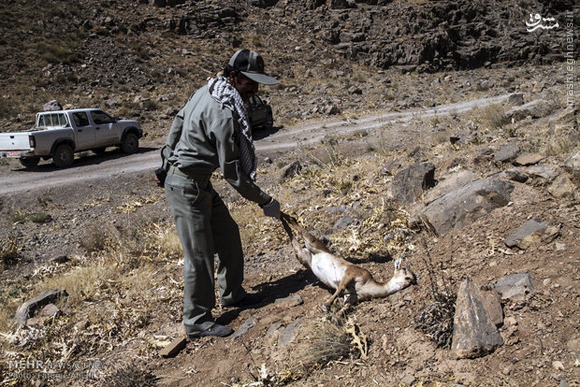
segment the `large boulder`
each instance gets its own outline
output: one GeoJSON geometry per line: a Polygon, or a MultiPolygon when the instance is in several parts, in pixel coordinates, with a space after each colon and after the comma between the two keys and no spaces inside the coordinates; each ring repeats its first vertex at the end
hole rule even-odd
{"type": "Polygon", "coordinates": [[[395,199],[401,203],[406,204],[415,202],[423,193],[425,191],[435,186],[436,182],[434,177],[435,171],[435,166],[431,163],[428,162],[424,163],[416,163],[405,169],[396,175],[393,181],[392,192],[395,199]]]}
{"type": "Polygon", "coordinates": [[[43,108],[44,111],[56,111],[61,110],[63,109],[61,104],[56,100],[51,100],[44,105],[43,108]]]}
{"type": "Polygon", "coordinates": [[[486,214],[497,208],[502,207],[508,204],[514,187],[512,183],[494,178],[487,178],[474,181],[454,191],[447,193],[431,203],[419,212],[419,216],[423,222],[429,226],[436,234],[442,235],[450,231],[455,228],[461,228],[465,225],[486,214]]]}
{"type": "Polygon", "coordinates": [[[479,179],[479,178],[474,172],[467,170],[462,170],[453,172],[438,180],[437,185],[425,193],[424,198],[425,203],[428,204],[432,202],[445,194],[456,190],[470,183],[479,179]]]}
{"type": "Polygon", "coordinates": [[[503,340],[497,328],[503,323],[503,313],[499,296],[494,290],[484,290],[470,279],[466,279],[460,286],[458,291],[454,321],[454,328],[452,344],[452,352],[456,358],[477,358],[491,353],[503,344],[503,340]]]}
{"type": "Polygon", "coordinates": [[[540,118],[548,115],[552,110],[549,102],[545,100],[535,100],[528,103],[511,109],[506,112],[506,115],[510,120],[519,121],[527,117],[536,118],[540,118]]]}

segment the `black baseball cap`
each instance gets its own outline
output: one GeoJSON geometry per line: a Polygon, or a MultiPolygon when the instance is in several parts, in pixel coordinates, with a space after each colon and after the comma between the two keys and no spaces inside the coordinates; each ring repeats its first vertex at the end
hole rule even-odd
{"type": "Polygon", "coordinates": [[[264,70],[264,61],[261,55],[253,51],[246,49],[240,49],[231,58],[228,64],[230,66],[235,70],[240,71],[245,76],[258,83],[268,85],[273,85],[279,83],[276,79],[266,74],[264,70]]]}

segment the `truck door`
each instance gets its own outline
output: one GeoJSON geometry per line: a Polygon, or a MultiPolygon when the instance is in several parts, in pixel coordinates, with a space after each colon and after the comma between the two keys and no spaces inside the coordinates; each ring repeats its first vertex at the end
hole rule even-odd
{"type": "Polygon", "coordinates": [[[114,128],[115,119],[104,112],[100,110],[91,110],[90,113],[92,119],[96,130],[96,140],[98,146],[108,146],[118,144],[120,140],[120,134],[115,131],[114,128]]]}
{"type": "Polygon", "coordinates": [[[87,112],[73,112],[72,116],[74,123],[74,129],[76,136],[76,150],[85,150],[90,149],[94,147],[96,142],[96,132],[94,127],[90,124],[87,112]]]}

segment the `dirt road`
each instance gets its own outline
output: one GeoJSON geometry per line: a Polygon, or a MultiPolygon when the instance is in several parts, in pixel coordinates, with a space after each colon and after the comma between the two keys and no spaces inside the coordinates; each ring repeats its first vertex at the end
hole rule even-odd
{"type": "MultiPolygon", "coordinates": [[[[153,171],[160,163],[158,150],[152,147],[148,148],[141,148],[140,152],[129,156],[123,155],[116,151],[107,152],[106,156],[88,155],[77,159],[73,168],[59,170],[50,163],[41,164],[35,171],[29,171],[20,166],[18,162],[12,161],[9,166],[0,167],[0,195],[17,193],[92,180],[142,172],[149,170],[153,171]]],[[[508,94],[438,106],[434,108],[415,109],[402,112],[389,112],[347,120],[333,120],[284,128],[256,140],[256,150],[264,152],[294,148],[301,145],[311,145],[317,143],[326,136],[341,135],[359,131],[374,131],[388,124],[403,124],[414,119],[426,119],[437,116],[466,112],[476,107],[481,107],[500,103],[508,98],[508,94]]]]}

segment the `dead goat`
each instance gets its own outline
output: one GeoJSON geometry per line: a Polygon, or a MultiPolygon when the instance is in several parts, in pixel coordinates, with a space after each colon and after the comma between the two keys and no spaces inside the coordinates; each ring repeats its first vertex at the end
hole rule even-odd
{"type": "Polygon", "coordinates": [[[293,217],[283,213],[281,219],[283,226],[289,237],[298,259],[305,267],[312,271],[320,281],[336,291],[323,303],[323,310],[328,311],[336,298],[345,292],[345,307],[359,301],[388,296],[417,283],[417,277],[411,270],[409,265],[401,269],[401,259],[396,259],[394,275],[388,282],[384,283],[376,281],[368,270],[353,264],[333,254],[324,243],[305,230],[293,217]],[[294,236],[292,229],[296,230],[304,239],[304,248],[294,236]]]}

